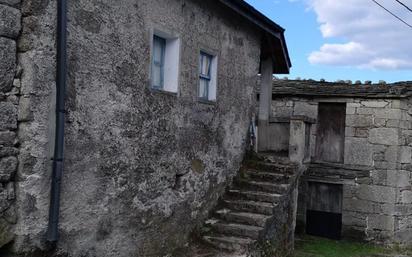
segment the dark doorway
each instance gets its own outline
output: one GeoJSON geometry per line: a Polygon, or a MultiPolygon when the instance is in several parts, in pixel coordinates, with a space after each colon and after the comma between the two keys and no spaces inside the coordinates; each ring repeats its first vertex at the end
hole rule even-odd
{"type": "Polygon", "coordinates": [[[313,182],[309,182],[308,187],[308,195],[306,219],[306,233],[310,235],[319,236],[337,240],[341,239],[342,223],[342,195],[343,189],[342,185],[313,182]]]}
{"type": "Polygon", "coordinates": [[[346,103],[319,103],[318,116],[316,146],[316,159],[320,161],[338,163],[343,163],[344,151],[345,122],[346,116],[346,103]]]}

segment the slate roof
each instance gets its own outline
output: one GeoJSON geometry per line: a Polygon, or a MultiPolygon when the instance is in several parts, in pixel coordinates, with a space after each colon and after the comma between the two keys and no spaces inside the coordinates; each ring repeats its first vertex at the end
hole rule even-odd
{"type": "Polygon", "coordinates": [[[341,82],[328,82],[309,80],[291,80],[275,79],[273,82],[273,96],[287,96],[316,97],[342,97],[377,98],[403,98],[412,96],[412,81],[399,82],[390,84],[353,84],[341,82]]]}

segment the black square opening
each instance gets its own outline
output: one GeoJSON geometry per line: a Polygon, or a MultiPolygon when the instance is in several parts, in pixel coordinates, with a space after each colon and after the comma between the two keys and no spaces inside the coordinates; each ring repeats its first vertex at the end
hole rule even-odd
{"type": "Polygon", "coordinates": [[[306,232],[307,234],[316,236],[323,237],[335,240],[341,240],[342,222],[342,214],[325,212],[320,211],[308,210],[306,217],[306,232]]]}

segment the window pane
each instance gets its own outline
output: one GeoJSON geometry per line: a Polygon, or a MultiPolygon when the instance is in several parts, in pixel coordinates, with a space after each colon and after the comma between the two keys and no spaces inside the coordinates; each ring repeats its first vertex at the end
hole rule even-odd
{"type": "Polygon", "coordinates": [[[157,36],[154,35],[153,40],[153,54],[152,59],[153,57],[152,68],[152,87],[154,88],[158,88],[162,89],[163,87],[164,68],[164,64],[166,40],[157,36]]]}
{"type": "Polygon", "coordinates": [[[204,99],[208,99],[209,87],[209,81],[205,79],[202,79],[201,77],[200,81],[199,90],[199,97],[204,99]]]}
{"type": "Polygon", "coordinates": [[[155,36],[154,35],[153,44],[153,60],[155,63],[163,65],[164,61],[164,57],[165,45],[166,44],[165,39],[155,36]]]}
{"type": "Polygon", "coordinates": [[[161,88],[163,87],[162,76],[162,68],[160,66],[154,65],[152,67],[152,86],[156,88],[161,88]]]}
{"type": "Polygon", "coordinates": [[[210,76],[211,57],[211,56],[201,53],[200,64],[200,71],[201,75],[210,76]]]}

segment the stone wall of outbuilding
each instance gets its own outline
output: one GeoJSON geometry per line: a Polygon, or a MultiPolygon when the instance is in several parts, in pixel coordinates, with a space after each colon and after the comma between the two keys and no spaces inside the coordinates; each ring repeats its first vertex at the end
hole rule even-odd
{"type": "Polygon", "coordinates": [[[412,240],[412,161],[411,157],[412,147],[412,99],[408,98],[399,102],[399,107],[401,111],[400,128],[400,134],[399,141],[400,145],[399,162],[401,163],[400,167],[400,171],[398,179],[399,183],[398,184],[399,189],[397,196],[394,213],[395,217],[395,240],[404,243],[411,244],[412,240]]]}
{"type": "Polygon", "coordinates": [[[304,231],[306,211],[306,202],[305,193],[308,181],[330,183],[343,185],[342,228],[343,236],[361,239],[373,242],[410,244],[412,235],[411,222],[412,195],[411,188],[411,130],[412,126],[410,108],[411,101],[407,98],[368,98],[332,96],[328,97],[310,96],[274,96],[272,106],[272,116],[285,118],[297,115],[301,115],[317,119],[319,102],[327,102],[346,103],[345,148],[344,160],[343,164],[321,164],[314,161],[316,138],[316,124],[312,125],[310,142],[312,162],[308,164],[308,168],[300,184],[300,191],[298,217],[298,230],[304,231]]]}
{"type": "Polygon", "coordinates": [[[18,163],[18,148],[19,140],[17,135],[18,121],[19,116],[18,109],[20,94],[20,78],[21,72],[17,65],[17,39],[19,35],[21,27],[21,21],[20,0],[0,0],[0,248],[9,243],[14,239],[13,229],[16,222],[15,197],[15,183],[17,179],[16,174],[18,163]]]}

